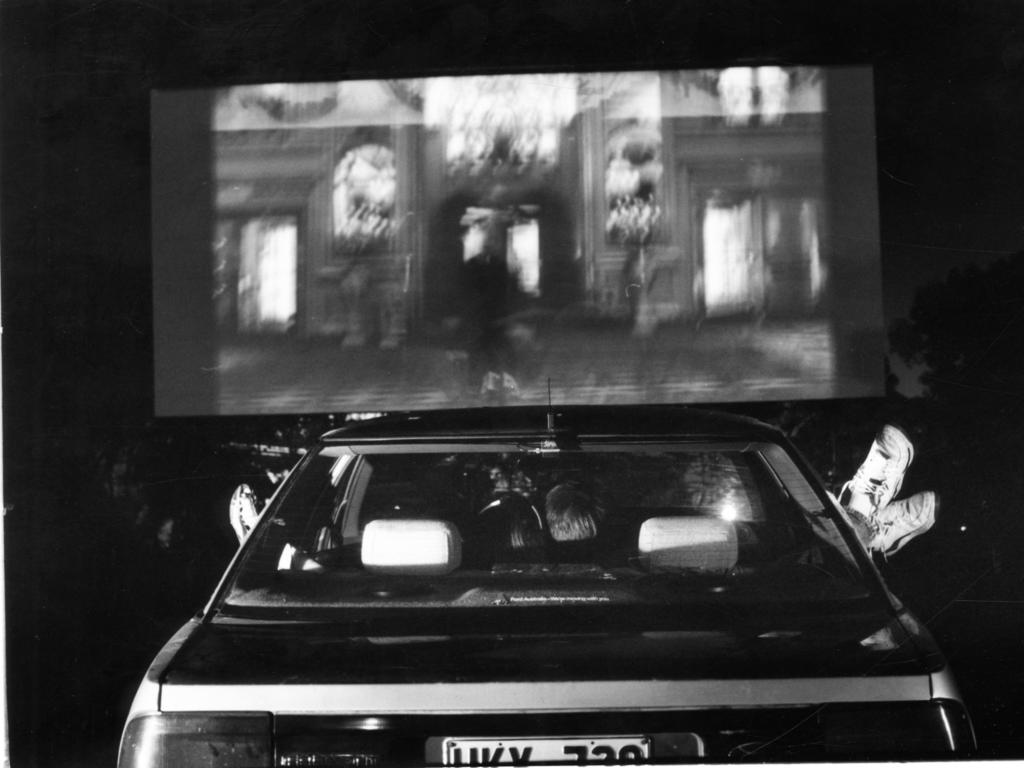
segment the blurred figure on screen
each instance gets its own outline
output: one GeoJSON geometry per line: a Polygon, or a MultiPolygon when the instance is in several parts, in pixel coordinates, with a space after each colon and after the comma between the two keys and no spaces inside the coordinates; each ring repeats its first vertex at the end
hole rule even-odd
{"type": "Polygon", "coordinates": [[[464,217],[462,284],[463,305],[461,309],[469,356],[469,369],[473,381],[479,382],[481,400],[501,402],[518,397],[518,386],[514,373],[516,365],[514,349],[507,332],[508,318],[512,311],[517,292],[515,276],[510,273],[505,256],[505,229],[500,211],[469,208],[464,217]]]}

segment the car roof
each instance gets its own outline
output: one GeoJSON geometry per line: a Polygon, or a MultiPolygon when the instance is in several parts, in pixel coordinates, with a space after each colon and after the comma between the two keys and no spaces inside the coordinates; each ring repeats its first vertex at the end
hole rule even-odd
{"type": "Polygon", "coordinates": [[[681,438],[697,440],[738,440],[780,442],[783,438],[777,429],[752,418],[688,406],[665,405],[641,406],[556,406],[552,409],[529,406],[495,407],[396,413],[354,422],[323,436],[325,442],[395,441],[440,439],[449,440],[477,440],[519,438],[543,439],[554,435],[568,435],[578,439],[592,438],[681,438]],[[549,413],[554,429],[549,430],[549,413]]]}

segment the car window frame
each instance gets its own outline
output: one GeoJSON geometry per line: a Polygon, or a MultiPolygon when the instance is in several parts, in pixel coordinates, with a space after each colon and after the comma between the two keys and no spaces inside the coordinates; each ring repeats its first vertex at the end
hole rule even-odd
{"type": "Polygon", "coordinates": [[[855,567],[867,591],[873,596],[882,597],[891,609],[898,610],[898,602],[886,586],[878,570],[862,546],[858,546],[855,532],[824,490],[814,487],[821,482],[794,448],[782,442],[760,439],[753,440],[664,435],[651,436],[617,435],[586,436],[574,439],[568,444],[533,434],[512,437],[505,435],[492,439],[475,436],[464,438],[402,438],[346,440],[338,438],[321,440],[315,448],[308,451],[265,507],[255,528],[238,552],[208,605],[208,613],[215,614],[226,605],[232,586],[281,506],[286,503],[295,486],[295,480],[306,471],[306,466],[328,449],[340,450],[353,457],[340,479],[348,485],[344,493],[346,517],[351,504],[360,467],[365,457],[375,455],[456,452],[506,453],[523,451],[539,454],[567,451],[592,452],[612,452],[626,448],[674,452],[725,451],[754,454],[772,475],[779,487],[810,518],[823,518],[834,524],[841,540],[828,539],[855,567]],[[771,454],[776,461],[769,460],[765,453],[771,454]]]}

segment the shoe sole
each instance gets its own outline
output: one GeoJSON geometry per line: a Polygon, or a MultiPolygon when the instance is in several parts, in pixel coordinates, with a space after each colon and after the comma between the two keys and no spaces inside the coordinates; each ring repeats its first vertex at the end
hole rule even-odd
{"type": "Polygon", "coordinates": [[[929,531],[934,525],[937,519],[940,507],[940,498],[936,493],[934,496],[934,506],[929,520],[927,524],[912,531],[897,539],[885,553],[886,557],[894,555],[904,546],[915,538],[929,531]]]}

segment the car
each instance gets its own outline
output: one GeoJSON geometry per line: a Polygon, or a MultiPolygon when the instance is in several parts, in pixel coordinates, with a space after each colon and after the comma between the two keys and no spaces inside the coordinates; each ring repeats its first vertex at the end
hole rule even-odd
{"type": "Polygon", "coordinates": [[[156,656],[133,700],[120,747],[119,768],[170,766],[528,766],[947,758],[970,755],[975,746],[972,726],[946,662],[927,630],[892,594],[834,498],[780,431],[750,418],[680,406],[495,407],[397,414],[352,423],[327,434],[303,456],[259,513],[244,488],[232,505],[242,544],[205,609],[187,622],[156,656]]]}

